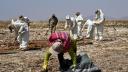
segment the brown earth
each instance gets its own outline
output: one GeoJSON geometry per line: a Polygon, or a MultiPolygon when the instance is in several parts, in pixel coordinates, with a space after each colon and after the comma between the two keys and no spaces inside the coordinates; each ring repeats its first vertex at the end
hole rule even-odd
{"type": "MultiPolygon", "coordinates": [[[[13,33],[10,34],[8,30],[3,30],[1,29],[2,34],[0,34],[0,72],[40,72],[43,61],[44,52],[48,49],[48,45],[47,40],[48,36],[45,36],[45,29],[31,29],[30,32],[30,37],[29,50],[27,51],[22,51],[18,50],[18,46],[14,41],[14,37],[13,33]]],[[[77,46],[78,50],[77,53],[79,54],[80,51],[85,51],[96,65],[103,70],[101,71],[104,72],[128,72],[128,29],[124,27],[116,27],[116,31],[111,27],[105,27],[104,40],[102,41],[98,41],[86,39],[79,41],[77,46]]],[[[50,59],[49,64],[49,72],[59,72],[58,67],[58,61],[56,57],[54,56],[53,55],[50,59]]],[[[69,54],[65,54],[65,58],[69,58],[69,54]]],[[[84,30],[83,35],[85,35],[85,31],[84,30]]]]}

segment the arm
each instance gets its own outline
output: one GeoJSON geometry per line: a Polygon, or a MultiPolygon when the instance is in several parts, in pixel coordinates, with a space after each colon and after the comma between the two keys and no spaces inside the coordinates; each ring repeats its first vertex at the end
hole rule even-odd
{"type": "Polygon", "coordinates": [[[14,29],[14,23],[15,23],[13,19],[11,20],[11,24],[8,25],[8,28],[12,34],[12,30],[14,29]]]}
{"type": "Polygon", "coordinates": [[[67,29],[68,25],[67,21],[65,21],[65,25],[64,29],[67,29]]]}
{"type": "Polygon", "coordinates": [[[94,23],[99,24],[105,21],[105,20],[104,16],[101,16],[100,19],[96,19],[94,22],[94,23]]]}
{"type": "Polygon", "coordinates": [[[11,24],[9,25],[8,26],[9,31],[10,29],[10,33],[12,33],[14,28],[15,27],[11,24]]]}
{"type": "Polygon", "coordinates": [[[83,22],[83,20],[78,20],[78,22],[83,22]]]}
{"type": "Polygon", "coordinates": [[[50,25],[51,18],[50,17],[48,22],[49,22],[50,25]]]}
{"type": "Polygon", "coordinates": [[[69,51],[69,56],[70,54],[73,64],[73,66],[76,66],[76,54],[73,49],[72,47],[69,51]]]}
{"type": "Polygon", "coordinates": [[[45,54],[44,58],[44,62],[42,66],[42,68],[46,70],[48,66],[48,62],[51,55],[51,54],[48,49],[47,52],[45,54]]]}
{"type": "Polygon", "coordinates": [[[22,25],[19,30],[18,32],[20,35],[24,33],[25,31],[24,30],[24,26],[22,25]]]}
{"type": "Polygon", "coordinates": [[[77,23],[78,22],[83,22],[83,19],[81,15],[80,17],[79,15],[77,23]]]}
{"type": "Polygon", "coordinates": [[[74,20],[72,21],[73,25],[71,28],[74,28],[76,25],[76,20],[74,20]]]}
{"type": "Polygon", "coordinates": [[[81,31],[83,32],[83,31],[85,27],[86,24],[87,26],[87,20],[83,26],[81,31]]]}

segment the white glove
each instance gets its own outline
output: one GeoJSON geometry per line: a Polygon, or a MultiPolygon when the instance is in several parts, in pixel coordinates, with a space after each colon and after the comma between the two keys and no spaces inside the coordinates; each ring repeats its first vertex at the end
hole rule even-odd
{"type": "Polygon", "coordinates": [[[70,68],[73,70],[71,71],[75,71],[76,69],[76,65],[72,65],[70,68]]]}

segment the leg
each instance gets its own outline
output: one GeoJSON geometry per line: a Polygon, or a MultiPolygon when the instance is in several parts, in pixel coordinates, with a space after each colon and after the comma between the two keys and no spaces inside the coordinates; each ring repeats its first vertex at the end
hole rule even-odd
{"type": "Polygon", "coordinates": [[[91,35],[92,25],[88,25],[87,32],[87,36],[85,37],[90,38],[91,35]]]}
{"type": "Polygon", "coordinates": [[[99,37],[98,32],[98,25],[95,25],[95,40],[98,40],[99,37]]]}
{"type": "Polygon", "coordinates": [[[48,66],[48,62],[51,55],[52,54],[47,51],[45,55],[43,65],[42,64],[43,71],[47,71],[48,66]]]}
{"type": "Polygon", "coordinates": [[[77,53],[77,47],[76,43],[77,45],[77,40],[72,40],[71,46],[72,46],[74,52],[77,53]]]}
{"type": "Polygon", "coordinates": [[[28,48],[29,36],[29,32],[27,31],[21,36],[21,40],[22,44],[21,42],[22,47],[20,47],[24,50],[27,50],[28,48]]]}
{"type": "Polygon", "coordinates": [[[100,24],[99,27],[99,32],[98,30],[99,36],[99,40],[102,40],[103,38],[103,24],[100,24]]]}
{"type": "Polygon", "coordinates": [[[20,46],[19,45],[19,49],[22,49],[23,45],[22,47],[22,38],[19,34],[16,38],[17,38],[17,42],[18,42],[20,46]]]}
{"type": "Polygon", "coordinates": [[[54,33],[56,30],[56,26],[54,26],[54,33]]]}
{"type": "Polygon", "coordinates": [[[71,29],[72,33],[72,38],[73,40],[77,40],[78,38],[78,30],[76,26],[75,29],[74,27],[72,31],[71,29]]]}
{"type": "Polygon", "coordinates": [[[81,33],[80,29],[81,31],[81,25],[79,23],[78,28],[78,35],[80,38],[81,33]]]}
{"type": "Polygon", "coordinates": [[[53,31],[53,27],[51,27],[50,31],[51,29],[51,34],[53,31]]]}
{"type": "Polygon", "coordinates": [[[59,55],[58,53],[58,58],[61,70],[63,67],[64,69],[65,64],[64,63],[64,56],[63,58],[64,53],[60,53],[59,55]]]}
{"type": "Polygon", "coordinates": [[[77,50],[77,47],[76,46],[77,40],[73,40],[73,44],[72,48],[73,46],[73,50],[76,54],[77,50]]]}
{"type": "Polygon", "coordinates": [[[51,29],[51,33],[55,32],[54,31],[55,26],[52,24],[51,29]]]}
{"type": "Polygon", "coordinates": [[[94,26],[92,25],[91,33],[90,34],[90,38],[93,39],[94,30],[94,26]]]}

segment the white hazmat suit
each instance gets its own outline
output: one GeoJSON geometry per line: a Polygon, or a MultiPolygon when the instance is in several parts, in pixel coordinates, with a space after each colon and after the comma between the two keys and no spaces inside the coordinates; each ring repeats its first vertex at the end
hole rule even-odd
{"type": "Polygon", "coordinates": [[[27,23],[23,21],[19,20],[15,21],[14,23],[13,19],[11,23],[14,27],[14,30],[17,37],[17,41],[19,42],[21,50],[22,49],[27,49],[28,44],[29,40],[29,28],[27,23]]]}
{"type": "Polygon", "coordinates": [[[76,21],[74,17],[66,16],[66,17],[65,30],[68,26],[69,27],[70,37],[75,40],[78,38],[77,30],[78,32],[77,27],[76,21]]]}
{"type": "Polygon", "coordinates": [[[30,22],[31,23],[29,18],[28,17],[24,17],[24,21],[29,25],[27,26],[30,26],[30,22]]]}
{"type": "Polygon", "coordinates": [[[85,25],[87,25],[87,31],[86,38],[93,38],[94,28],[94,24],[92,20],[88,19],[83,26],[82,31],[84,30],[85,25]]]}
{"type": "Polygon", "coordinates": [[[103,24],[105,19],[104,16],[104,14],[101,9],[96,10],[100,13],[98,14],[97,12],[95,19],[94,24],[95,22],[95,40],[103,40],[103,30],[104,24],[103,24]]]}
{"type": "Polygon", "coordinates": [[[82,32],[81,31],[83,19],[82,15],[77,16],[75,17],[78,29],[77,34],[78,32],[78,37],[82,36],[82,32]]]}

